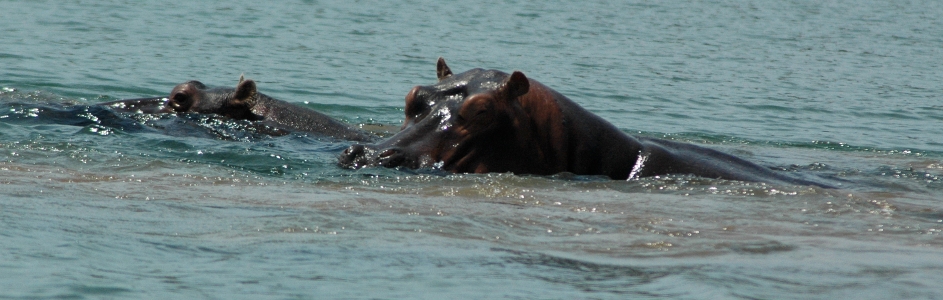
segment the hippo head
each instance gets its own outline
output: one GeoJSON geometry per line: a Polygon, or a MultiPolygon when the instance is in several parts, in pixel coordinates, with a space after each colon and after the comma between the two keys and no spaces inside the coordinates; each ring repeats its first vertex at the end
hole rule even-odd
{"type": "Polygon", "coordinates": [[[258,94],[256,85],[254,81],[240,76],[239,82],[235,88],[207,88],[203,83],[194,80],[177,85],[172,91],[166,104],[165,111],[170,112],[180,112],[209,113],[221,115],[237,119],[256,119],[255,115],[251,111],[253,106],[258,102],[258,94]]]}
{"type": "Polygon", "coordinates": [[[513,172],[546,173],[539,170],[524,170],[530,165],[538,165],[527,159],[537,156],[534,145],[529,145],[520,135],[528,131],[529,122],[520,118],[525,115],[518,100],[532,87],[530,82],[521,71],[509,74],[494,70],[475,69],[454,75],[443,59],[439,58],[437,65],[438,82],[434,85],[414,87],[405,97],[405,121],[400,132],[384,141],[371,145],[355,144],[344,151],[339,158],[339,166],[356,169],[367,166],[418,168],[433,167],[456,173],[513,172]]]}

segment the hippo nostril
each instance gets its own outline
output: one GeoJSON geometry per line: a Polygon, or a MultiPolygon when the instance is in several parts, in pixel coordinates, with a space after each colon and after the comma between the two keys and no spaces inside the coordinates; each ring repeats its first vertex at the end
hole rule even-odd
{"type": "Polygon", "coordinates": [[[346,156],[350,157],[351,156],[355,156],[359,155],[363,153],[365,148],[364,146],[359,144],[355,144],[344,150],[343,154],[346,156]]]}
{"type": "Polygon", "coordinates": [[[366,157],[364,155],[365,150],[365,146],[358,144],[354,144],[347,148],[342,153],[338,158],[338,162],[341,166],[353,169],[358,169],[365,166],[366,160],[365,162],[366,157]]]}
{"type": "Polygon", "coordinates": [[[388,149],[379,154],[379,158],[384,158],[389,157],[399,152],[394,149],[388,149]]]}

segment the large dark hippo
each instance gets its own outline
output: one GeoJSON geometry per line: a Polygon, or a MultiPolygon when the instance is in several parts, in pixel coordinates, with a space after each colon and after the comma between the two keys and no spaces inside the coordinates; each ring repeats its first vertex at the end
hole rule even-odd
{"type": "Polygon", "coordinates": [[[241,120],[259,121],[276,128],[289,131],[304,132],[352,141],[371,141],[373,136],[312,109],[275,99],[258,92],[256,84],[253,80],[240,77],[239,82],[235,88],[221,87],[209,88],[202,83],[194,80],[177,85],[171,92],[168,98],[146,98],[115,101],[101,104],[123,112],[154,113],[191,113],[214,114],[241,120]]]}
{"type": "Polygon", "coordinates": [[[652,138],[629,136],[608,122],[584,109],[566,97],[517,71],[509,74],[494,70],[474,69],[454,75],[441,57],[437,65],[438,81],[435,85],[414,87],[405,97],[405,120],[402,131],[385,140],[373,145],[354,144],[339,156],[339,165],[350,168],[373,166],[417,168],[433,167],[456,173],[512,172],[516,174],[530,174],[547,175],[566,172],[582,175],[603,175],[620,180],[668,174],[689,174],[703,177],[733,180],[823,186],[816,183],[793,178],[725,153],[694,145],[652,138]]]}

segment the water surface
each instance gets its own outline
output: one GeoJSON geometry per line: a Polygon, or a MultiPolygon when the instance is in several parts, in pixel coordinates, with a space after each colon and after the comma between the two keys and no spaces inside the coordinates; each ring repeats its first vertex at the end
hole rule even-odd
{"type": "Polygon", "coordinates": [[[943,238],[943,129],[943,5],[934,1],[862,1],[746,3],[727,1],[665,3],[641,1],[493,1],[472,3],[349,1],[228,2],[3,1],[0,12],[0,162],[0,298],[440,298],[613,299],[637,298],[724,299],[943,298],[943,238]],[[254,125],[203,116],[149,116],[117,113],[91,104],[119,99],[166,95],[174,85],[194,78],[215,86],[234,86],[241,74],[258,82],[261,93],[307,106],[345,121],[383,131],[401,124],[404,95],[414,86],[433,84],[439,55],[457,72],[476,67],[522,72],[564,94],[629,134],[660,137],[712,147],[800,177],[839,186],[834,190],[711,180],[679,176],[625,182],[579,176],[447,175],[428,170],[342,169],[334,164],[347,142],[297,134],[273,137],[254,131],[254,125]]]}

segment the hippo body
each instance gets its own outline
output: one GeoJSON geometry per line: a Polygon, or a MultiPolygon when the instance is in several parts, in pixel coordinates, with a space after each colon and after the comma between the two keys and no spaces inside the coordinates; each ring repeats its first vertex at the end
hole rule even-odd
{"type": "Polygon", "coordinates": [[[255,121],[262,121],[274,127],[288,130],[305,132],[328,136],[340,139],[358,141],[367,141],[372,140],[372,136],[317,111],[273,98],[258,92],[254,81],[241,78],[235,88],[208,88],[199,81],[191,81],[175,86],[166,104],[167,109],[179,112],[189,112],[217,114],[237,119],[243,119],[255,121]]]}
{"type": "Polygon", "coordinates": [[[339,165],[350,168],[373,166],[416,168],[435,167],[455,173],[511,172],[517,174],[549,175],[564,172],[582,175],[604,175],[617,180],[672,174],[687,174],[704,177],[733,180],[823,186],[816,183],[790,177],[731,155],[699,146],[660,139],[629,136],[605,120],[587,111],[566,97],[519,72],[509,74],[495,70],[475,69],[455,75],[440,57],[437,68],[439,80],[435,85],[414,87],[406,96],[405,119],[402,131],[384,141],[371,145],[354,144],[340,155],[339,165]]]}
{"type": "Polygon", "coordinates": [[[213,114],[241,120],[259,121],[278,130],[272,132],[303,132],[346,140],[359,141],[371,141],[373,136],[309,108],[276,99],[258,92],[254,81],[240,77],[239,82],[235,88],[219,87],[209,88],[199,81],[190,81],[177,85],[172,91],[169,97],[131,99],[102,103],[119,112],[146,113],[190,113],[213,114]]]}
{"type": "Polygon", "coordinates": [[[111,108],[113,111],[125,113],[135,113],[154,114],[167,112],[165,105],[167,101],[167,97],[153,97],[149,98],[127,99],[102,103],[96,105],[105,106],[111,108]]]}

